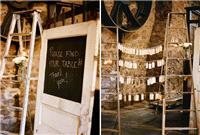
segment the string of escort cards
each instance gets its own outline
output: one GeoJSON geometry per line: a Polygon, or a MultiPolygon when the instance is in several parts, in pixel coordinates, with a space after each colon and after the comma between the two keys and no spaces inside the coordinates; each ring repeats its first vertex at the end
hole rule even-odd
{"type": "MultiPolygon", "coordinates": [[[[119,77],[119,83],[123,85],[123,84],[128,85],[134,84],[138,82],[145,82],[147,86],[149,86],[158,83],[164,83],[165,79],[165,77],[164,75],[154,76],[146,77],[148,76],[138,77],[123,75],[120,74],[119,77]]],[[[165,65],[165,61],[164,59],[145,61],[141,62],[131,60],[123,59],[119,59],[118,63],[119,67],[123,68],[134,69],[138,69],[139,65],[143,65],[146,69],[152,69],[161,67],[165,65]]],[[[160,92],[141,92],[129,93],[125,93],[121,92],[118,96],[119,101],[120,100],[123,100],[124,102],[129,101],[142,101],[146,98],[148,97],[148,100],[152,101],[155,100],[160,100],[162,99],[162,95],[160,92]],[[149,96],[145,96],[146,94],[145,93],[149,94],[147,95],[149,96]]],[[[150,55],[154,55],[159,53],[163,51],[163,47],[162,45],[158,45],[153,47],[147,48],[136,48],[126,47],[121,43],[119,43],[118,46],[118,50],[125,54],[141,56],[150,55]]],[[[104,60],[104,65],[111,64],[114,62],[110,59],[106,59],[108,60],[104,60]]],[[[117,80],[116,79],[116,78],[112,76],[110,77],[111,81],[117,80]]]]}

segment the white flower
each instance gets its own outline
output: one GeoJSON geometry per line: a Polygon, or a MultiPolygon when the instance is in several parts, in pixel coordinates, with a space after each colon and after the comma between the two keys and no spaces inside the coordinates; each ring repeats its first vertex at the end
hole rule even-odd
{"type": "Polygon", "coordinates": [[[12,60],[15,64],[19,64],[25,61],[26,61],[26,57],[24,56],[20,56],[18,57],[17,57],[12,60]]]}
{"type": "Polygon", "coordinates": [[[187,47],[192,46],[192,43],[184,43],[179,45],[182,46],[184,48],[189,48],[187,47]]]}

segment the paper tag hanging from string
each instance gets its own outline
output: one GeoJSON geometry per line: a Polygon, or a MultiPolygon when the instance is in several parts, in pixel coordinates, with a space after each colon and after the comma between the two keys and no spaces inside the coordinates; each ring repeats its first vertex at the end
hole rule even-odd
{"type": "Polygon", "coordinates": [[[137,63],[133,62],[132,65],[134,69],[137,69],[137,63]]]}
{"type": "Polygon", "coordinates": [[[131,82],[131,77],[129,75],[127,78],[127,84],[130,84],[131,82]]]}
{"type": "Polygon", "coordinates": [[[148,63],[145,64],[146,69],[149,69],[148,63]]]}
{"type": "Polygon", "coordinates": [[[134,95],[134,101],[139,101],[139,95],[137,94],[138,95],[134,95]]]}
{"type": "Polygon", "coordinates": [[[152,62],[152,68],[155,68],[155,62],[152,62]]]}
{"type": "Polygon", "coordinates": [[[149,93],[149,98],[150,100],[154,100],[154,93],[149,93]]]}
{"type": "Polygon", "coordinates": [[[131,95],[129,93],[128,97],[128,101],[131,101],[131,95]]]}
{"type": "Polygon", "coordinates": [[[159,93],[155,93],[155,98],[156,100],[160,99],[160,94],[159,93]]]}
{"type": "Polygon", "coordinates": [[[124,80],[123,76],[120,76],[120,81],[123,85],[124,84],[124,80]]]}
{"type": "Polygon", "coordinates": [[[132,49],[132,54],[135,54],[135,49],[132,49]]]}
{"type": "Polygon", "coordinates": [[[119,66],[122,66],[123,68],[124,64],[123,60],[119,60],[119,66]]]}
{"type": "Polygon", "coordinates": [[[120,92],[118,99],[119,97],[119,100],[122,100],[122,94],[120,92]]]}
{"type": "Polygon", "coordinates": [[[144,100],[144,94],[142,92],[141,96],[141,100],[144,100]]]}
{"type": "Polygon", "coordinates": [[[152,64],[150,62],[148,65],[148,69],[152,69],[152,64]]]}

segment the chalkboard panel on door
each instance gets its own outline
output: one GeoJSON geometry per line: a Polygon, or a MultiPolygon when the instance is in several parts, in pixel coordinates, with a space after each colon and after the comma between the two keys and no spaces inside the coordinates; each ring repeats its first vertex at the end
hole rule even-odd
{"type": "Polygon", "coordinates": [[[75,36],[77,37],[72,37],[48,40],[47,45],[47,50],[46,67],[45,74],[44,89],[44,93],[48,94],[65,99],[81,103],[82,88],[83,82],[84,65],[85,61],[86,38],[86,37],[87,36],[75,36]]]}

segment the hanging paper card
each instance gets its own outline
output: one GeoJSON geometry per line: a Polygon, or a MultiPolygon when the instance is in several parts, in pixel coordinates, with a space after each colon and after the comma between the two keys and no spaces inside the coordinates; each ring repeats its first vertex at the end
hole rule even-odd
{"type": "Polygon", "coordinates": [[[162,66],[161,65],[161,60],[158,60],[157,63],[158,67],[162,66]]]}
{"type": "Polygon", "coordinates": [[[131,95],[128,95],[128,101],[131,101],[131,95]]]}
{"type": "Polygon", "coordinates": [[[118,48],[121,52],[123,50],[123,46],[119,43],[118,46],[118,48]]]}
{"type": "Polygon", "coordinates": [[[125,61],[125,67],[130,68],[132,68],[132,63],[128,61],[125,61]]]}
{"type": "Polygon", "coordinates": [[[135,54],[135,49],[132,49],[132,53],[130,54],[135,54]]]}
{"type": "Polygon", "coordinates": [[[140,50],[136,49],[136,55],[139,55],[139,51],[140,50]]]}
{"type": "Polygon", "coordinates": [[[152,68],[155,68],[155,62],[152,62],[152,68]]]}
{"type": "Polygon", "coordinates": [[[119,100],[122,100],[122,94],[120,92],[118,99],[119,97],[119,100]]]}
{"type": "Polygon", "coordinates": [[[154,93],[149,93],[149,100],[154,100],[154,93]]]}
{"type": "Polygon", "coordinates": [[[121,75],[120,77],[120,81],[123,85],[124,83],[124,79],[121,75]]]}
{"type": "Polygon", "coordinates": [[[132,63],[134,69],[137,69],[137,63],[132,63]]]}
{"type": "Polygon", "coordinates": [[[142,49],[139,50],[139,55],[142,55],[142,49]]]}
{"type": "Polygon", "coordinates": [[[156,77],[153,77],[152,80],[152,84],[156,83],[156,77]]]}
{"type": "Polygon", "coordinates": [[[137,94],[138,95],[134,95],[134,101],[139,101],[139,95],[137,94]]]}
{"type": "Polygon", "coordinates": [[[159,93],[155,93],[155,98],[156,100],[159,99],[160,95],[159,93]]]}
{"type": "Polygon", "coordinates": [[[132,85],[134,81],[131,77],[131,83],[132,85]]]}
{"type": "Polygon", "coordinates": [[[124,66],[124,64],[123,60],[119,60],[119,66],[124,66]]]}
{"type": "Polygon", "coordinates": [[[131,77],[129,75],[127,78],[127,84],[130,84],[131,82],[131,77]]]}
{"type": "Polygon", "coordinates": [[[159,53],[159,48],[157,46],[155,49],[156,53],[159,53]]]}
{"type": "Polygon", "coordinates": [[[149,66],[148,62],[145,64],[147,70],[148,68],[149,70],[149,66]]]}
{"type": "Polygon", "coordinates": [[[144,100],[144,94],[142,92],[141,96],[141,100],[144,100]]]}
{"type": "Polygon", "coordinates": [[[149,63],[148,69],[152,69],[152,65],[153,64],[149,63]]]}
{"type": "Polygon", "coordinates": [[[124,64],[124,66],[128,68],[128,66],[129,62],[127,61],[125,61],[124,64]]]}

